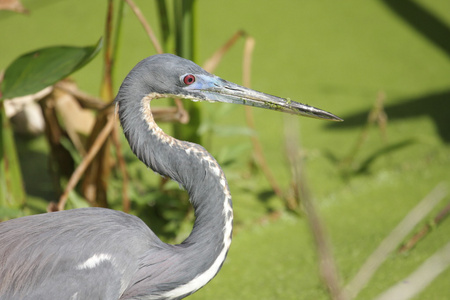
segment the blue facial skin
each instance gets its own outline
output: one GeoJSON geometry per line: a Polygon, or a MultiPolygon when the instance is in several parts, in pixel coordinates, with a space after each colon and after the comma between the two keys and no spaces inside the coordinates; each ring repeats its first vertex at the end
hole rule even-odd
{"type": "Polygon", "coordinates": [[[195,75],[195,81],[191,84],[184,87],[185,90],[189,90],[200,93],[204,96],[206,101],[218,102],[237,103],[242,104],[242,98],[240,101],[238,97],[231,92],[235,89],[228,89],[235,85],[222,79],[220,77],[201,74],[185,74],[180,76],[180,80],[184,85],[184,80],[185,76],[190,75],[195,75]]]}
{"type": "Polygon", "coordinates": [[[257,107],[284,112],[297,115],[301,115],[309,117],[334,121],[343,121],[338,117],[325,111],[303,104],[290,100],[267,94],[250,89],[225,80],[214,75],[198,74],[185,74],[180,77],[180,82],[184,85],[183,89],[194,92],[192,100],[215,102],[231,103],[257,107]],[[191,75],[195,76],[195,81],[190,84],[185,84],[184,79],[187,75],[191,75]]]}

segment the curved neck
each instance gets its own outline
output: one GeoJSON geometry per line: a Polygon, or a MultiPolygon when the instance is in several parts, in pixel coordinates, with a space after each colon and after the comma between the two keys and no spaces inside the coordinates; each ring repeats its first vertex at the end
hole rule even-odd
{"type": "MultiPolygon", "coordinates": [[[[153,118],[150,108],[150,100],[166,96],[155,93],[143,97],[140,101],[120,101],[119,108],[119,117],[126,137],[134,154],[151,169],[163,176],[169,177],[183,186],[189,194],[196,218],[192,232],[181,245],[175,246],[188,252],[185,254],[200,258],[192,260],[198,265],[189,266],[197,271],[197,276],[184,284],[193,290],[186,293],[190,294],[201,287],[214,277],[219,270],[225,258],[231,242],[232,226],[233,215],[231,197],[226,179],[222,170],[214,158],[202,147],[193,143],[180,141],[166,134],[158,127],[153,118]]],[[[182,285],[172,292],[184,295],[187,290],[182,285]]]]}

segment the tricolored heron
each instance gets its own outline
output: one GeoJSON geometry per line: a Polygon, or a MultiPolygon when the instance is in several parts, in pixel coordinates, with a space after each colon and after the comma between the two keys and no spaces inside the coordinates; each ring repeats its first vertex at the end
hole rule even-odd
{"type": "Polygon", "coordinates": [[[151,100],[163,97],[177,97],[198,101],[237,103],[316,118],[337,121],[342,120],[332,114],[319,109],[252,90],[224,80],[207,72],[191,61],[169,54],[149,56],[137,64],[124,80],[116,97],[120,122],[132,150],[139,159],[154,171],[178,182],[188,191],[196,218],[191,235],[179,245],[164,244],[138,217],[105,208],[86,208],[28,216],[0,223],[0,299],[181,299],[197,291],[214,277],[222,266],[231,242],[233,213],[230,193],[224,173],[214,158],[202,147],[196,144],[180,141],[164,133],[155,123],[150,108],[151,100]]]}

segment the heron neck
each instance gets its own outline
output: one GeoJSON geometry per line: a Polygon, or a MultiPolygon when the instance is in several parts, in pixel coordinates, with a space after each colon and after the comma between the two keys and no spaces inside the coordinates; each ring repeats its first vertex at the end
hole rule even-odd
{"type": "Polygon", "coordinates": [[[164,176],[169,177],[182,185],[188,192],[195,212],[196,220],[190,236],[182,243],[183,247],[191,247],[198,248],[199,253],[211,249],[217,253],[209,257],[226,254],[231,242],[232,221],[233,217],[231,197],[226,179],[222,170],[214,158],[202,147],[193,143],[180,141],[166,134],[158,127],[153,118],[150,108],[150,100],[164,96],[164,95],[153,93],[145,97],[137,105],[137,101],[130,101],[120,102],[119,109],[119,116],[126,136],[131,148],[138,158],[154,171],[164,176]],[[129,117],[131,116],[143,116],[141,117],[129,117]]]}

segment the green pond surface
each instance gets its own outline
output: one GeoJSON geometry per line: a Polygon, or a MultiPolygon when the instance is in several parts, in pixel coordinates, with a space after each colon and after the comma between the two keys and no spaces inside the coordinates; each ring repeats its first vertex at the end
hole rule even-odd
{"type": "MultiPolygon", "coordinates": [[[[243,29],[256,40],[252,69],[252,88],[322,108],[344,118],[344,123],[331,123],[303,118],[294,118],[278,113],[254,109],[256,132],[262,142],[269,165],[284,190],[291,184],[290,168],[286,157],[284,136],[285,124],[298,125],[302,156],[310,190],[326,228],[343,284],[351,280],[365,260],[401,220],[440,182],[450,187],[450,58],[448,41],[438,34],[450,29],[450,2],[437,0],[405,1],[419,5],[437,20],[441,27],[419,31],[381,1],[241,1],[198,1],[198,63],[202,63],[235,32],[243,29]],[[361,148],[354,158],[354,166],[359,172],[343,176],[337,163],[351,152],[366,124],[367,115],[381,92],[385,95],[384,109],[388,117],[384,132],[377,126],[371,127],[361,148]],[[429,37],[437,33],[436,40],[429,37]]],[[[228,257],[217,277],[188,299],[328,299],[328,295],[319,278],[316,249],[306,219],[282,212],[277,219],[268,218],[266,212],[281,209],[280,201],[271,193],[269,185],[260,171],[250,172],[251,144],[248,135],[235,133],[246,126],[243,107],[203,103],[202,108],[204,122],[222,128],[206,140],[206,148],[224,163],[231,155],[236,161],[224,167],[233,197],[235,213],[235,234],[228,257]]],[[[24,1],[24,5],[30,10],[29,16],[0,11],[0,69],[4,69],[18,55],[42,47],[53,45],[93,45],[103,33],[106,1],[70,0],[24,1]]],[[[357,299],[372,299],[413,272],[429,257],[450,241],[450,220],[445,220],[406,254],[392,253],[357,299]]],[[[138,61],[155,53],[143,30],[131,11],[127,9],[116,78],[116,87],[138,61]]],[[[37,179],[40,187],[51,186],[51,177],[42,176],[46,154],[45,142],[37,140],[20,140],[22,169],[30,169],[26,179],[29,189],[37,179]],[[30,148],[35,149],[32,156],[26,157],[30,148]]],[[[215,74],[230,81],[241,83],[241,67],[244,42],[240,41],[225,57],[215,74]]],[[[100,55],[93,62],[73,75],[80,88],[94,95],[98,95],[102,64],[100,55]]],[[[450,271],[448,268],[415,299],[448,299],[450,292],[450,271]]],[[[136,1],[158,35],[155,1],[136,1]]],[[[450,200],[449,195],[416,227],[415,232],[432,219],[450,200]]],[[[53,191],[49,188],[40,190],[41,196],[51,197],[53,191]]],[[[156,176],[143,168],[149,181],[157,182],[156,176]]],[[[40,197],[29,192],[30,202],[40,197]]]]}

